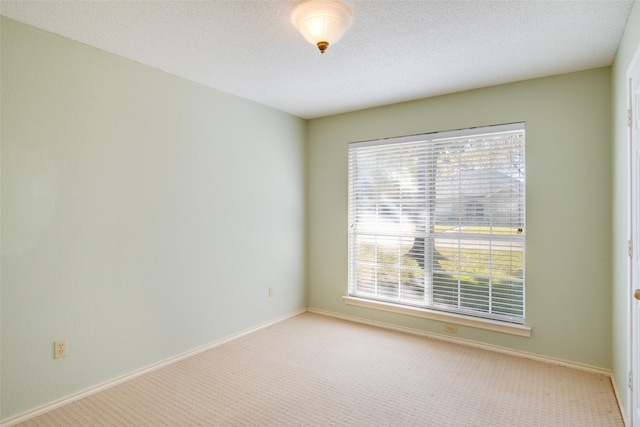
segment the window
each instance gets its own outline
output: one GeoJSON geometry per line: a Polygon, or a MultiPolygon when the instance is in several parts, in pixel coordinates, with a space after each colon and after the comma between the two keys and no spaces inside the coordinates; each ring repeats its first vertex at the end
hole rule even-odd
{"type": "Polygon", "coordinates": [[[524,324],[525,210],[525,123],[512,124],[353,143],[349,147],[349,295],[353,297],[443,311],[519,324],[524,324]]]}

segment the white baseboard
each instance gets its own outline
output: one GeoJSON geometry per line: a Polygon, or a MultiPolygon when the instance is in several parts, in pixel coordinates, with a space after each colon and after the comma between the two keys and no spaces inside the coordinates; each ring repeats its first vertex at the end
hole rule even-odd
{"type": "Polygon", "coordinates": [[[615,396],[618,406],[619,409],[623,420],[624,426],[629,426],[630,424],[628,421],[626,411],[619,394],[615,379],[612,374],[611,379],[611,381],[615,396]]]}
{"type": "Polygon", "coordinates": [[[307,311],[313,313],[373,326],[407,333],[459,344],[500,353],[542,362],[566,367],[597,374],[604,375],[611,378],[612,374],[611,370],[580,363],[552,357],[521,351],[499,346],[461,338],[453,337],[417,329],[399,326],[382,322],[374,321],[353,316],[312,308],[308,308],[307,311]]]}
{"type": "Polygon", "coordinates": [[[211,349],[229,342],[251,333],[270,326],[292,317],[304,313],[308,310],[304,308],[259,325],[252,327],[202,346],[152,364],[132,372],[110,380],[65,397],[56,400],[25,412],[0,421],[0,427],[9,427],[45,413],[102,391],[150,372],[211,349]]]}

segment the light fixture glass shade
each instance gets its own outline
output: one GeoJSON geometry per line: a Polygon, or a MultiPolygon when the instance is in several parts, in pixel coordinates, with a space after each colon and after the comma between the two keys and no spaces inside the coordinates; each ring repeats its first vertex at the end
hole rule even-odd
{"type": "Polygon", "coordinates": [[[345,4],[340,1],[334,0],[308,0],[296,6],[291,15],[291,20],[294,26],[299,30],[306,40],[320,49],[323,54],[328,46],[337,43],[344,35],[349,28],[352,22],[352,16],[351,9],[345,4]]]}

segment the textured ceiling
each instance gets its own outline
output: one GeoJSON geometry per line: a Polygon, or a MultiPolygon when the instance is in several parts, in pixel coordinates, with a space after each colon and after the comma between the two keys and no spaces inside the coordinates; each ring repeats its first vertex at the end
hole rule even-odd
{"type": "Polygon", "coordinates": [[[1,0],[0,5],[2,15],[67,37],[200,83],[259,102],[303,118],[310,118],[515,81],[611,65],[633,1],[442,1],[346,0],[354,14],[354,24],[344,38],[321,55],[315,47],[307,43],[290,23],[289,16],[297,1],[281,0],[139,1],[27,1],[1,0]]]}

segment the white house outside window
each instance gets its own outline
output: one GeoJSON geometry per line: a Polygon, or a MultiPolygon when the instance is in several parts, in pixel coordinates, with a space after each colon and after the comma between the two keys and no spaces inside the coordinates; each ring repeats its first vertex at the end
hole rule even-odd
{"type": "Polygon", "coordinates": [[[525,312],[524,298],[525,242],[525,123],[512,124],[353,143],[349,144],[349,295],[354,297],[523,324],[525,312]]]}

